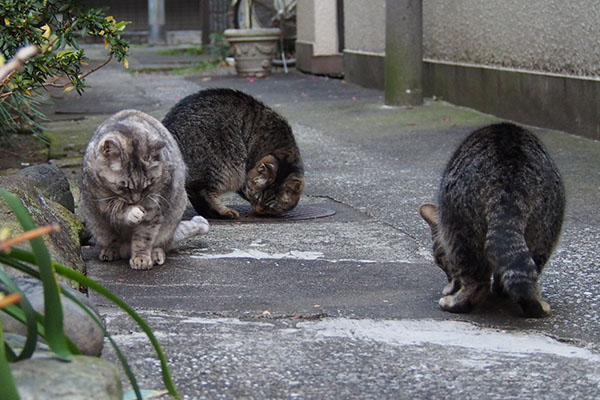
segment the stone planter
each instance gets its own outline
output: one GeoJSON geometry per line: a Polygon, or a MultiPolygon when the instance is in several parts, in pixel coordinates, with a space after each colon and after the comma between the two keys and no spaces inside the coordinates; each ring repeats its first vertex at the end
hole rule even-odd
{"type": "Polygon", "coordinates": [[[275,56],[278,42],[280,38],[280,28],[254,28],[252,29],[228,29],[223,33],[231,45],[237,73],[241,76],[254,77],[264,77],[270,74],[271,71],[272,61],[275,56]]]}

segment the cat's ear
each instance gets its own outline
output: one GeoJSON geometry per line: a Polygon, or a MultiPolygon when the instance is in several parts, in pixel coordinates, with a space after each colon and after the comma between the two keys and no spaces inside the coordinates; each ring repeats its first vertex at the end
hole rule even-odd
{"type": "Polygon", "coordinates": [[[99,148],[101,153],[105,158],[112,159],[119,157],[121,153],[121,149],[120,144],[116,139],[110,137],[105,139],[100,143],[99,148]]]}
{"type": "Polygon", "coordinates": [[[157,140],[150,143],[150,148],[153,152],[157,152],[166,146],[166,142],[163,140],[157,140]]]}
{"type": "Polygon", "coordinates": [[[275,179],[277,174],[278,163],[275,157],[269,155],[269,156],[264,157],[257,163],[256,170],[259,176],[259,180],[260,180],[262,184],[272,183],[275,179]]]}
{"type": "Polygon", "coordinates": [[[296,194],[301,194],[304,190],[305,184],[305,180],[303,176],[299,174],[290,174],[286,179],[284,183],[284,188],[289,190],[296,194]]]}
{"type": "Polygon", "coordinates": [[[161,158],[161,149],[162,149],[166,146],[166,142],[162,140],[157,140],[150,143],[149,144],[149,160],[155,162],[160,160],[161,158]]]}
{"type": "Polygon", "coordinates": [[[432,204],[427,203],[420,206],[419,211],[421,216],[428,224],[432,228],[436,227],[439,223],[439,219],[436,206],[432,204]]]}

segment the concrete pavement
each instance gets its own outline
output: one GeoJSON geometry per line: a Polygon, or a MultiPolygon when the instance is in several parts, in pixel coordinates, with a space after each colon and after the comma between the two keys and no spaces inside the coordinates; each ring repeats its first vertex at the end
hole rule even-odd
{"type": "MultiPolygon", "coordinates": [[[[49,109],[57,144],[72,143],[67,152],[79,153],[99,122],[109,114],[124,108],[138,108],[160,119],[183,96],[208,87],[232,87],[258,97],[290,120],[306,164],[307,189],[301,204],[335,209],[334,217],[285,223],[214,223],[208,235],[187,241],[170,254],[165,265],[146,272],[129,270],[126,262],[100,263],[93,248],[84,249],[89,274],[134,306],[150,323],[169,357],[175,382],[186,399],[217,398],[442,398],[460,396],[467,398],[598,398],[600,394],[600,271],[600,214],[597,207],[600,190],[600,143],[559,132],[532,128],[544,141],[561,170],[567,189],[568,204],[562,239],[541,280],[542,292],[554,311],[550,317],[538,320],[521,318],[515,305],[491,297],[481,309],[467,315],[444,314],[436,304],[446,279],[432,261],[429,229],[416,213],[420,203],[434,199],[443,166],[458,143],[475,128],[498,120],[494,117],[429,99],[422,107],[394,108],[383,106],[383,93],[336,80],[297,73],[275,74],[264,80],[249,80],[226,74],[175,76],[165,72],[163,66],[172,64],[152,48],[132,48],[129,73],[114,63],[90,76],[90,87],[80,99],[73,93],[53,93],[58,101],[49,109]]],[[[94,296],[111,332],[127,353],[144,389],[161,389],[159,365],[144,337],[125,316],[102,299],[94,296]]],[[[229,204],[244,203],[234,195],[227,197],[229,204]]],[[[101,48],[89,47],[93,60],[101,48]]],[[[117,360],[109,349],[104,357],[117,360]]],[[[77,172],[76,163],[64,167],[77,172]]]]}

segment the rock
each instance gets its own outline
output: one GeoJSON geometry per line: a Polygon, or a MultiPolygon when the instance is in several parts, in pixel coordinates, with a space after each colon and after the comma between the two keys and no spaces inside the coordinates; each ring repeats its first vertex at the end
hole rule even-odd
{"type": "Polygon", "coordinates": [[[94,357],[84,356],[74,356],[71,362],[60,361],[47,354],[39,356],[36,352],[36,357],[32,359],[11,363],[11,369],[21,400],[85,400],[89,399],[102,400],[122,400],[122,391],[119,372],[116,366],[105,360],[94,357]]]}
{"type": "Polygon", "coordinates": [[[55,165],[49,164],[38,164],[40,165],[31,166],[18,171],[16,175],[22,175],[30,179],[32,183],[42,194],[45,198],[57,202],[73,213],[75,212],[75,205],[73,196],[71,192],[68,180],[60,168],[55,165]]]}
{"type": "MultiPolygon", "coordinates": [[[[44,240],[49,249],[53,260],[65,265],[85,274],[85,264],[81,254],[79,236],[84,226],[72,212],[60,204],[47,198],[42,194],[42,190],[38,190],[31,180],[26,176],[18,174],[0,177],[0,186],[18,197],[23,203],[31,215],[37,227],[56,223],[60,225],[60,231],[44,236],[44,240]]],[[[23,231],[12,212],[1,198],[0,201],[0,219],[2,226],[10,228],[11,235],[17,235],[23,231]]],[[[28,242],[24,244],[28,249],[28,242]]],[[[14,269],[7,269],[12,273],[14,269]]]]}
{"type": "MultiPolygon", "coordinates": [[[[64,330],[66,334],[77,346],[83,355],[98,356],[101,354],[104,342],[104,335],[103,331],[92,319],[89,315],[76,304],[61,293],[61,300],[63,307],[63,320],[64,330]]],[[[32,278],[15,278],[14,281],[20,288],[36,311],[43,314],[44,310],[43,291],[42,283],[36,279],[32,278]]],[[[0,313],[3,327],[5,332],[26,335],[26,327],[22,324],[5,313],[0,313]]],[[[95,312],[99,319],[102,320],[92,303],[87,297],[78,292],[70,290],[73,295],[77,296],[79,300],[95,312]]],[[[1,284],[0,289],[4,289],[1,284]]]]}

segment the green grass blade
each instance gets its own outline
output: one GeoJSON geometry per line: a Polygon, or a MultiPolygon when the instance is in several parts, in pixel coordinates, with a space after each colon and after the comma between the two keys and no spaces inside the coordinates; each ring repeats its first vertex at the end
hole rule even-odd
{"type": "Polygon", "coordinates": [[[1,320],[0,321],[0,388],[2,388],[2,399],[11,400],[18,400],[19,398],[18,392],[11,372],[9,364],[7,360],[5,347],[4,344],[3,332],[1,320]]]}
{"type": "MultiPolygon", "coordinates": [[[[50,255],[42,238],[38,237],[30,240],[31,247],[35,256],[35,260],[34,264],[38,266],[44,290],[44,322],[46,333],[46,341],[51,350],[60,358],[67,360],[72,356],[63,329],[63,315],[57,281],[52,267],[50,255]]],[[[17,197],[9,193],[3,189],[0,189],[0,194],[12,210],[25,231],[35,229],[35,223],[22,203],[17,197]]]]}
{"type": "Polygon", "coordinates": [[[23,296],[18,305],[23,312],[25,317],[25,323],[27,332],[25,344],[22,351],[16,359],[16,361],[28,358],[30,358],[36,347],[38,331],[37,328],[37,322],[33,308],[26,297],[20,289],[8,275],[4,271],[0,269],[0,280],[12,293],[19,293],[23,296]]]}
{"type": "MultiPolygon", "coordinates": [[[[40,273],[35,269],[27,265],[23,264],[15,257],[11,257],[4,254],[0,253],[0,264],[4,264],[29,275],[37,279],[40,279],[40,273]]],[[[44,316],[36,311],[32,309],[37,326],[37,332],[41,337],[45,338],[44,316]]],[[[26,318],[23,312],[24,311],[17,307],[16,306],[13,313],[11,307],[3,309],[3,310],[22,323],[26,324],[26,318]]],[[[70,350],[72,354],[79,355],[81,353],[77,346],[66,336],[65,336],[70,350]]],[[[35,261],[34,255],[28,252],[24,252],[29,255],[25,258],[30,262],[35,261]]]]}
{"type": "MultiPolygon", "coordinates": [[[[129,306],[122,300],[100,284],[77,271],[71,269],[57,262],[52,262],[52,266],[57,273],[91,289],[102,295],[114,303],[127,313],[140,327],[145,332],[154,348],[161,363],[163,381],[166,388],[173,397],[180,398],[175,388],[171,377],[166,358],[158,341],[145,321],[129,306]]],[[[34,256],[29,252],[15,248],[11,250],[11,256],[25,262],[31,263],[35,262],[34,256]]]]}
{"type": "Polygon", "coordinates": [[[87,313],[90,317],[102,330],[105,337],[109,340],[115,351],[132,386],[134,392],[138,400],[144,400],[138,384],[126,358],[115,341],[107,330],[102,322],[98,319],[97,315],[75,296],[67,290],[63,290],[64,295],[66,296],[87,313]]]}
{"type": "Polygon", "coordinates": [[[180,398],[174,386],[170,373],[167,360],[158,341],[154,335],[151,329],[143,319],[128,305],[122,300],[107,289],[95,281],[74,270],[57,263],[52,263],[57,273],[77,282],[102,295],[117,305],[131,317],[146,334],[154,348],[161,363],[163,381],[166,388],[173,397],[180,398]]]}

